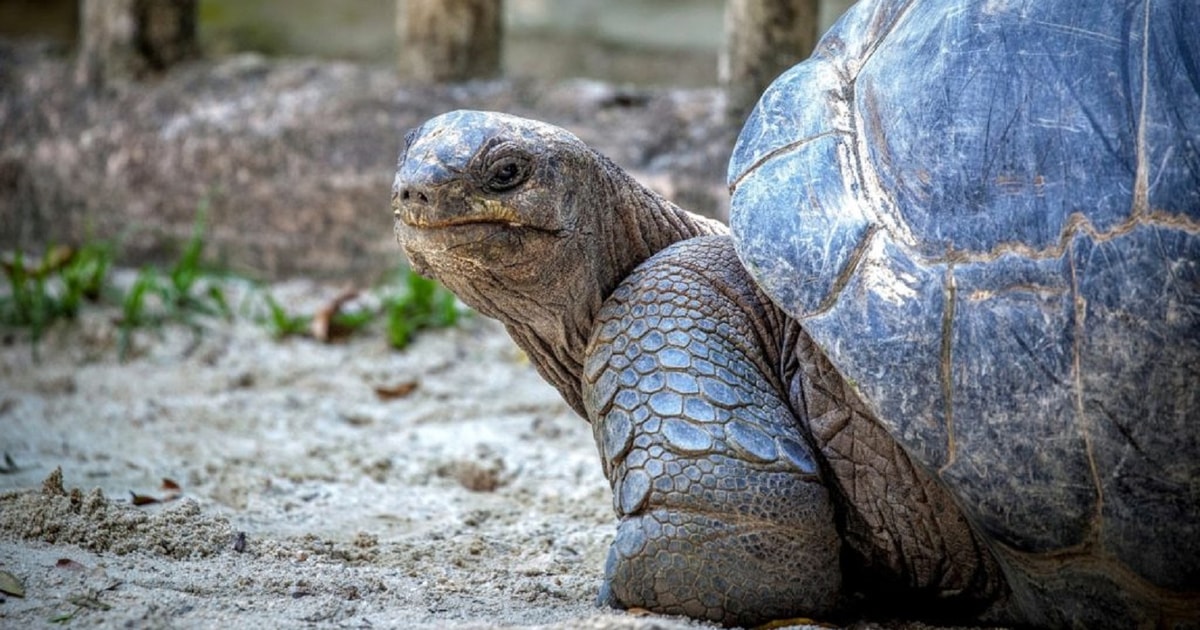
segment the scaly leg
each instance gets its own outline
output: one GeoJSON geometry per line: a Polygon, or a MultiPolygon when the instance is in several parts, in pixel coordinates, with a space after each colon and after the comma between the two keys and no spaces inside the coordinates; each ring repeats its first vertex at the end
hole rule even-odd
{"type": "Polygon", "coordinates": [[[614,494],[614,507],[621,521],[606,566],[601,602],[736,624],[753,624],[772,619],[826,614],[836,605],[841,584],[838,537],[832,503],[811,449],[770,368],[778,350],[762,347],[771,338],[772,308],[761,301],[724,238],[703,238],[675,245],[640,266],[612,295],[601,312],[590,346],[584,374],[584,401],[614,494]]]}

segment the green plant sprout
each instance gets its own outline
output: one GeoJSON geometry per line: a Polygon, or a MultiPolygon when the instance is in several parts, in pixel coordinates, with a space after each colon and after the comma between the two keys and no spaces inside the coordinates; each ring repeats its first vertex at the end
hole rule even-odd
{"type": "Polygon", "coordinates": [[[220,284],[208,281],[215,274],[202,267],[205,229],[205,207],[201,205],[192,232],[180,256],[165,273],[154,267],[143,267],[122,301],[122,314],[120,319],[119,356],[125,360],[130,349],[132,333],[135,328],[161,325],[168,322],[177,322],[189,326],[195,335],[199,335],[202,329],[194,317],[199,316],[229,318],[233,315],[220,284]]]}
{"type": "Polygon", "coordinates": [[[267,314],[258,320],[278,339],[291,336],[315,336],[321,340],[340,338],[366,328],[382,316],[389,345],[397,349],[404,349],[419,330],[454,326],[464,315],[455,296],[435,282],[422,277],[410,270],[404,269],[392,273],[375,291],[380,303],[379,308],[363,307],[344,311],[340,307],[358,293],[353,291],[342,294],[314,316],[291,313],[268,293],[263,295],[267,314]],[[323,320],[324,331],[316,333],[313,325],[315,320],[323,320]]]}
{"type": "Polygon", "coordinates": [[[55,321],[61,319],[75,319],[84,301],[98,301],[107,287],[108,274],[112,261],[112,250],[107,244],[97,242],[84,245],[78,249],[62,246],[48,248],[36,267],[28,267],[21,252],[14,254],[11,260],[3,261],[2,267],[9,286],[8,295],[0,295],[0,325],[15,328],[28,328],[32,339],[32,352],[37,356],[38,343],[45,330],[55,321]]]}
{"type": "Polygon", "coordinates": [[[386,331],[388,342],[393,348],[402,349],[407,346],[418,331],[428,328],[440,328],[453,326],[458,322],[462,314],[455,296],[433,280],[427,279],[410,270],[404,270],[404,290],[397,294],[383,297],[383,306],[386,317],[386,331]]]}
{"type": "Polygon", "coordinates": [[[312,317],[305,315],[292,315],[268,293],[264,293],[264,301],[268,309],[267,316],[261,320],[267,327],[275,339],[282,339],[286,337],[304,335],[310,330],[312,317]]]}
{"type": "MultiPolygon", "coordinates": [[[[0,327],[29,330],[34,358],[38,357],[38,343],[49,326],[58,320],[76,318],[85,302],[106,302],[119,306],[118,355],[123,360],[128,357],[134,330],[176,322],[190,327],[196,336],[202,333],[200,318],[232,318],[233,314],[217,272],[203,267],[206,229],[204,204],[198,210],[194,227],[179,256],[165,271],[153,266],[141,267],[131,285],[121,293],[112,287],[109,276],[113,266],[114,248],[103,242],[91,242],[77,248],[49,247],[34,265],[20,251],[0,261],[10,291],[0,295],[0,327]]],[[[355,292],[345,294],[319,314],[292,314],[264,290],[265,315],[255,317],[277,339],[292,336],[313,335],[314,319],[323,318],[324,340],[354,334],[382,319],[388,344],[395,349],[405,349],[420,330],[454,326],[467,312],[452,294],[435,282],[402,267],[389,275],[373,292],[378,300],[377,306],[360,306],[352,310],[342,310],[341,305],[353,299],[355,292]]]]}

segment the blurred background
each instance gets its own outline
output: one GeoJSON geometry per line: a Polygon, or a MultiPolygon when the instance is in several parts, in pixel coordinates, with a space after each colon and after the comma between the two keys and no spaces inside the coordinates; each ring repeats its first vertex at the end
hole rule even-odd
{"type": "MultiPolygon", "coordinates": [[[[642,85],[704,86],[717,84],[717,62],[725,0],[507,0],[504,4],[503,75],[550,80],[580,77],[642,85]]],[[[256,52],[271,56],[307,56],[380,64],[394,63],[398,50],[395,24],[396,0],[200,0],[198,36],[202,50],[211,57],[240,52],[256,52]]],[[[41,37],[68,47],[76,42],[79,20],[78,0],[0,0],[0,37],[41,37]]],[[[853,0],[822,0],[818,28],[823,33],[853,0]]]]}
{"type": "Polygon", "coordinates": [[[78,246],[93,239],[115,243],[120,264],[135,266],[172,260],[202,217],[210,263],[257,279],[301,275],[369,281],[404,263],[391,236],[390,188],[401,138],[407,130],[442,112],[462,108],[503,111],[564,126],[648,186],[686,209],[721,219],[727,216],[726,164],[740,124],[772,77],[807,56],[815,40],[851,3],[844,0],[0,0],[0,252],[37,253],[58,244],[78,246]]]}

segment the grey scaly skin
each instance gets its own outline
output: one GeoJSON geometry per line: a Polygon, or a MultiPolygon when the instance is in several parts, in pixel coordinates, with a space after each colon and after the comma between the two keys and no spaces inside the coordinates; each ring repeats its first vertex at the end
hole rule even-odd
{"type": "Polygon", "coordinates": [[[461,111],[439,116],[408,135],[391,197],[397,238],[416,270],[442,282],[473,308],[502,322],[541,373],[592,426],[620,521],[605,570],[601,602],[740,625],[793,616],[827,617],[844,608],[852,594],[864,593],[874,601],[902,601],[913,611],[924,601],[967,617],[1002,610],[1008,588],[991,554],[979,540],[948,493],[879,426],[801,328],[771,304],[741,267],[724,225],[685,212],[649,191],[563,129],[502,114],[461,111]]]}
{"type": "Polygon", "coordinates": [[[598,315],[583,373],[585,406],[614,492],[614,507],[621,520],[606,568],[605,600],[732,623],[749,623],[803,612],[820,615],[833,610],[840,589],[839,548],[834,508],[811,447],[787,399],[786,341],[798,332],[747,283],[726,236],[712,236],[676,243],[640,266],[613,292],[598,315]]]}

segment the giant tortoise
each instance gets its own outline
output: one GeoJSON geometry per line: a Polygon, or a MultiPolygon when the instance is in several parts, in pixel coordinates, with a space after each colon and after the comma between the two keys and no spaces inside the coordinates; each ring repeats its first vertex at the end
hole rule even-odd
{"type": "Polygon", "coordinates": [[[619,519],[600,592],[602,602],[737,624],[800,616],[829,620],[862,609],[951,621],[1122,627],[1200,625],[1200,4],[1191,0],[867,0],[854,7],[823,39],[812,57],[784,74],[765,93],[742,130],[729,166],[731,228],[678,209],[560,128],[498,113],[459,111],[435,117],[407,136],[391,198],[397,237],[415,270],[438,279],[479,312],[500,320],[547,380],[591,424],[619,519]]]}

